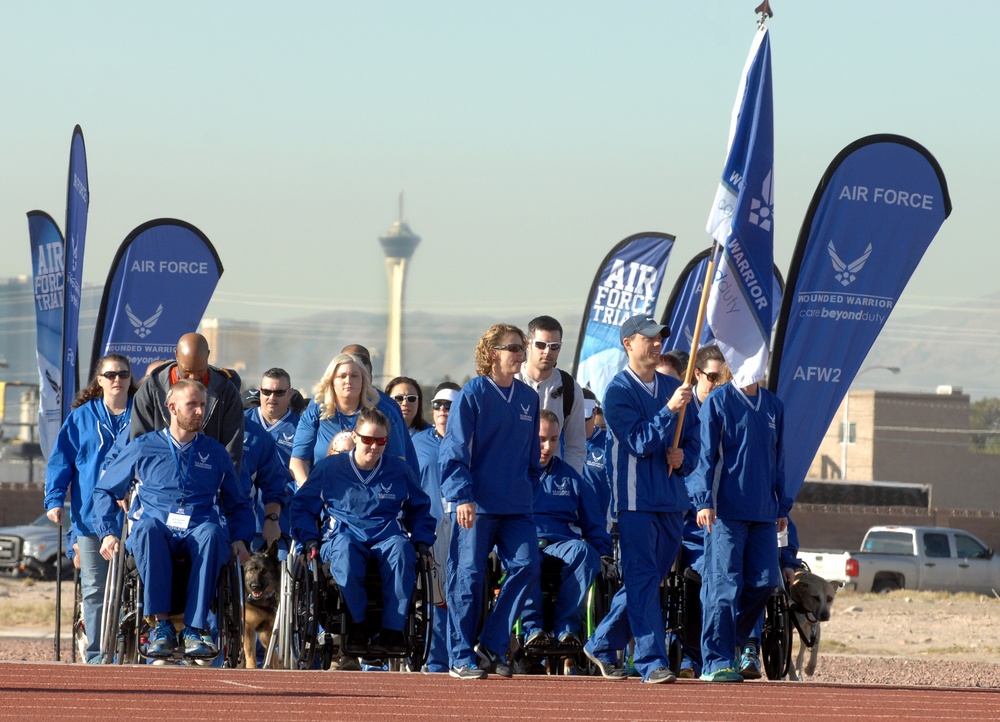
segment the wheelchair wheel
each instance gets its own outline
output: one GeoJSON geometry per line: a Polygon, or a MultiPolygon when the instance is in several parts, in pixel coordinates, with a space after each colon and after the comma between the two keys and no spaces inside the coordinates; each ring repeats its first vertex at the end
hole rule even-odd
{"type": "MultiPolygon", "coordinates": [[[[621,586],[620,582],[609,582],[602,572],[595,579],[588,590],[585,600],[586,611],[582,633],[582,639],[585,641],[591,637],[600,623],[607,615],[610,610],[612,601],[621,586]]],[[[582,675],[593,676],[599,675],[599,671],[590,659],[582,651],[574,657],[575,666],[582,675]]]]}
{"type": "Polygon", "coordinates": [[[289,669],[312,669],[318,645],[319,617],[321,608],[319,559],[310,560],[304,555],[297,555],[292,563],[290,596],[288,608],[288,625],[285,635],[289,650],[289,669]]]}
{"type": "Polygon", "coordinates": [[[773,592],[767,603],[761,643],[762,663],[768,679],[773,680],[783,679],[787,674],[791,663],[792,641],[792,629],[787,592],[781,587],[773,592]]]}
{"type": "Polygon", "coordinates": [[[74,664],[79,657],[83,661],[86,657],[86,649],[89,643],[84,623],[82,607],[82,584],[79,570],[74,568],[74,602],[72,618],[72,645],[71,660],[74,664]]]}
{"type": "Polygon", "coordinates": [[[109,565],[102,612],[100,655],[103,664],[117,664],[134,663],[138,661],[137,647],[139,631],[136,624],[136,585],[137,579],[130,577],[126,565],[127,553],[125,547],[127,532],[127,524],[121,538],[119,551],[109,565]]]}
{"type": "Polygon", "coordinates": [[[418,566],[415,585],[411,599],[408,617],[406,621],[410,651],[407,657],[407,662],[411,671],[419,672],[426,662],[429,655],[435,610],[434,601],[434,589],[430,571],[422,568],[418,560],[418,566]]]}
{"type": "Polygon", "coordinates": [[[242,567],[238,559],[233,556],[220,572],[217,590],[217,621],[219,629],[219,652],[222,657],[224,667],[231,668],[241,667],[243,663],[243,633],[244,623],[242,567]]]}
{"type": "Polygon", "coordinates": [[[661,598],[667,634],[667,650],[669,666],[671,670],[675,675],[679,674],[683,662],[684,650],[682,641],[687,621],[687,614],[683,572],[672,571],[664,581],[661,598]]]}

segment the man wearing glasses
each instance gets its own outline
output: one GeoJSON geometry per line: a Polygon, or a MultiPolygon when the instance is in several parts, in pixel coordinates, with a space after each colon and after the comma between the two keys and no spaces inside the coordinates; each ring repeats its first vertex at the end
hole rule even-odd
{"type": "Polygon", "coordinates": [[[562,345],[563,328],[553,316],[541,315],[529,322],[526,361],[517,378],[535,390],[539,397],[540,407],[556,414],[562,432],[559,456],[578,473],[582,473],[587,455],[583,395],[582,389],[570,374],[556,367],[562,345]]]}
{"type": "Polygon", "coordinates": [[[534,495],[540,482],[539,396],[515,377],[524,361],[525,337],[519,328],[505,324],[493,324],[480,338],[475,352],[477,377],[467,383],[452,406],[439,456],[444,499],[452,508],[452,536],[447,568],[450,675],[460,679],[484,679],[490,671],[502,677],[512,676],[507,657],[512,627],[522,611],[528,593],[540,575],[540,556],[532,512],[534,495]],[[494,606],[480,630],[488,557],[494,546],[507,575],[494,606]]]}
{"type": "Polygon", "coordinates": [[[274,439],[283,463],[287,467],[290,461],[296,427],[300,416],[289,408],[293,392],[289,374],[284,369],[275,367],[264,372],[259,387],[260,407],[245,410],[245,418],[259,423],[274,439]]]}
{"type": "Polygon", "coordinates": [[[166,429],[170,424],[170,414],[167,404],[167,391],[180,379],[197,380],[205,386],[207,394],[202,433],[222,443],[229,453],[238,474],[241,468],[244,438],[244,418],[242,401],[239,389],[228,372],[209,365],[210,348],[205,337],[197,333],[187,333],[179,339],[175,352],[175,361],[164,364],[154,370],[140,386],[134,397],[130,436],[133,440],[146,433],[166,429]]]}
{"type": "Polygon", "coordinates": [[[292,535],[302,543],[308,554],[318,550],[322,561],[330,564],[330,573],[339,586],[352,620],[348,628],[348,643],[357,647],[370,647],[370,631],[365,626],[366,595],[365,578],[369,557],[377,560],[383,582],[383,618],[374,648],[389,654],[401,654],[407,651],[404,624],[415,581],[416,555],[430,565],[435,525],[430,499],[421,488],[416,476],[404,460],[384,454],[390,424],[378,409],[364,408],[359,412],[352,435],[355,445],[352,451],[328,456],[317,463],[292,499],[291,507],[292,535]]]}

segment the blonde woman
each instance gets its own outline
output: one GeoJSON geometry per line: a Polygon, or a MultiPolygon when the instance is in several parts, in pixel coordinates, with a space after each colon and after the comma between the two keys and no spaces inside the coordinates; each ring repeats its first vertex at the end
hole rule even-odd
{"type": "MultiPolygon", "coordinates": [[[[314,396],[301,417],[297,426],[289,468],[297,483],[301,485],[307,479],[312,467],[327,455],[332,439],[342,431],[353,431],[359,410],[380,407],[384,403],[372,385],[367,369],[360,359],[352,354],[342,353],[334,358],[313,390],[314,396]]],[[[403,435],[409,434],[405,428],[391,428],[385,453],[405,459],[405,445],[403,435]]]]}

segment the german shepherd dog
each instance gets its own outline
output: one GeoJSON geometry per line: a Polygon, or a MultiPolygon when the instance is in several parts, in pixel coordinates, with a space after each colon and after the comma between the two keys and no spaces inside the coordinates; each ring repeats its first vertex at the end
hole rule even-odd
{"type": "MultiPolygon", "coordinates": [[[[269,547],[252,555],[243,565],[244,583],[247,594],[245,602],[245,619],[243,644],[245,664],[246,668],[257,668],[256,642],[258,635],[261,644],[265,649],[269,646],[278,608],[281,571],[278,556],[278,543],[272,543],[269,547]]],[[[275,668],[280,667],[279,655],[274,655],[272,664],[275,668]]]]}

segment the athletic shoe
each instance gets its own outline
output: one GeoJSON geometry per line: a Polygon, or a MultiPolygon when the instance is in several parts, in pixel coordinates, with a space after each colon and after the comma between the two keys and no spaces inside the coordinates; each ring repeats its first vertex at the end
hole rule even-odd
{"type": "Polygon", "coordinates": [[[559,646],[564,648],[578,650],[583,646],[579,637],[575,634],[573,632],[567,631],[558,636],[558,642],[559,646]]]}
{"type": "Polygon", "coordinates": [[[745,679],[761,679],[761,670],[758,650],[755,644],[750,643],[745,646],[741,656],[738,673],[745,679]]]}
{"type": "Polygon", "coordinates": [[[678,675],[678,679],[698,679],[698,674],[693,667],[686,667],[682,669],[678,675]]]}
{"type": "Polygon", "coordinates": [[[477,643],[474,648],[478,658],[483,662],[482,669],[496,674],[501,677],[510,678],[512,675],[512,671],[503,658],[489,650],[482,643],[477,643]]]}
{"type": "Polygon", "coordinates": [[[190,626],[185,626],[181,635],[184,646],[184,656],[195,658],[204,658],[215,657],[219,652],[210,641],[206,640],[203,632],[190,626]]]}
{"type": "Polygon", "coordinates": [[[329,669],[333,671],[362,671],[361,665],[356,658],[346,655],[345,655],[332,659],[329,669]]]}
{"type": "Polygon", "coordinates": [[[531,649],[538,648],[540,649],[545,648],[550,646],[552,641],[548,633],[543,630],[537,629],[526,636],[524,647],[531,649]]]}
{"type": "Polygon", "coordinates": [[[734,668],[723,668],[710,673],[703,673],[699,679],[703,681],[714,682],[742,682],[743,678],[734,668]]]}
{"type": "Polygon", "coordinates": [[[626,671],[619,665],[601,660],[584,645],[583,652],[597,668],[603,678],[611,680],[618,681],[627,679],[628,675],[626,671]]]}
{"type": "Polygon", "coordinates": [[[460,667],[451,667],[448,674],[452,677],[465,680],[472,680],[485,679],[488,675],[486,671],[471,665],[464,665],[460,667]]]}
{"type": "Polygon", "coordinates": [[[175,628],[172,622],[168,619],[158,620],[158,622],[152,633],[151,640],[147,648],[147,655],[154,657],[168,657],[173,654],[177,646],[177,637],[175,628]]]}
{"type": "Polygon", "coordinates": [[[670,669],[666,667],[661,667],[652,671],[647,678],[643,680],[644,683],[657,684],[672,683],[676,681],[676,677],[670,669]]]}

